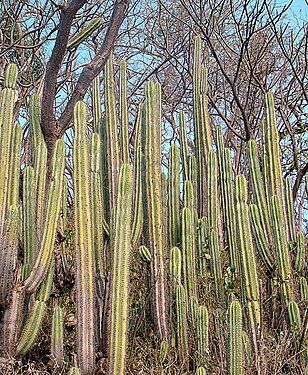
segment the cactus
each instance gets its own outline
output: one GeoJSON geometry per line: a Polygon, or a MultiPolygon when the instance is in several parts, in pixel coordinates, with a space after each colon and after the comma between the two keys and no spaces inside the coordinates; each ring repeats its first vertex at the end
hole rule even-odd
{"type": "Polygon", "coordinates": [[[252,350],[248,334],[244,331],[242,331],[242,335],[243,351],[244,351],[245,357],[246,366],[249,367],[251,366],[252,350]]]}
{"type": "Polygon", "coordinates": [[[52,320],[51,345],[51,352],[52,358],[58,366],[62,366],[64,358],[63,339],[63,314],[62,309],[59,305],[54,308],[52,320]]]}
{"type": "Polygon", "coordinates": [[[32,141],[33,150],[32,151],[34,157],[37,153],[37,151],[39,146],[43,141],[43,136],[40,123],[41,107],[40,98],[38,94],[33,94],[30,98],[29,107],[29,111],[30,129],[32,141]]]}
{"type": "Polygon", "coordinates": [[[101,18],[97,18],[93,20],[88,24],[88,25],[84,27],[79,31],[72,37],[69,40],[67,45],[67,49],[70,50],[76,48],[85,40],[96,30],[101,26],[102,22],[101,18]]]}
{"type": "Polygon", "coordinates": [[[185,295],[186,295],[184,287],[181,285],[177,285],[176,290],[176,312],[177,330],[176,328],[178,350],[182,361],[186,367],[188,364],[188,344],[187,327],[186,304],[186,299],[185,295]]]}
{"type": "Polygon", "coordinates": [[[18,72],[17,66],[14,64],[9,64],[5,73],[4,82],[4,88],[1,92],[0,99],[0,167],[0,238],[2,234],[5,215],[7,207],[7,196],[10,168],[10,154],[11,140],[13,128],[12,124],[13,118],[13,109],[16,97],[15,86],[17,78],[18,72]]]}
{"type": "Polygon", "coordinates": [[[100,133],[101,127],[101,116],[102,118],[101,111],[101,105],[100,84],[100,77],[101,76],[97,75],[92,82],[92,103],[93,123],[93,129],[94,133],[100,133]]]}
{"type": "Polygon", "coordinates": [[[64,145],[62,140],[57,140],[55,148],[52,163],[52,176],[47,199],[46,217],[44,229],[38,255],[29,275],[24,283],[26,290],[30,292],[34,291],[42,281],[46,274],[50,266],[52,258],[56,234],[56,229],[61,208],[61,199],[59,199],[62,194],[65,158],[64,145]]]}
{"type": "Polygon", "coordinates": [[[14,271],[17,266],[18,246],[19,237],[20,213],[18,207],[12,205],[9,209],[8,216],[5,222],[3,238],[0,245],[0,306],[6,306],[9,300],[9,296],[11,295],[14,278],[14,271]]]}
{"type": "Polygon", "coordinates": [[[206,371],[204,367],[199,367],[196,372],[196,375],[206,375],[206,371]]]}
{"type": "Polygon", "coordinates": [[[232,164],[230,150],[222,147],[222,139],[221,130],[218,126],[217,131],[218,157],[220,161],[219,165],[220,171],[220,184],[222,200],[222,205],[224,217],[224,222],[226,231],[229,254],[230,258],[230,262],[231,270],[238,274],[240,270],[239,261],[239,255],[237,249],[237,238],[235,234],[236,232],[236,212],[234,200],[235,200],[234,193],[234,178],[232,168],[232,164]]]}
{"type": "Polygon", "coordinates": [[[274,268],[274,262],[271,255],[270,251],[270,246],[266,237],[266,233],[264,232],[264,228],[261,222],[261,215],[258,206],[254,204],[250,204],[249,209],[250,219],[254,236],[256,242],[256,246],[260,256],[266,268],[271,272],[274,268]]]}
{"type": "Polygon", "coordinates": [[[293,292],[292,289],[291,271],[290,262],[288,251],[287,237],[285,228],[284,215],[283,209],[280,200],[279,196],[275,195],[270,198],[273,234],[276,251],[276,255],[280,280],[281,291],[284,298],[287,302],[292,299],[293,292]]]}
{"type": "Polygon", "coordinates": [[[183,259],[183,284],[188,301],[191,296],[196,295],[196,276],[195,271],[196,267],[195,254],[195,228],[191,210],[187,207],[184,207],[182,214],[182,237],[183,259]]]}
{"type": "Polygon", "coordinates": [[[42,324],[42,323],[46,309],[46,303],[38,300],[36,300],[33,305],[33,307],[30,313],[30,317],[28,318],[22,331],[16,351],[17,354],[25,354],[31,347],[34,343],[42,324]]]}
{"type": "Polygon", "coordinates": [[[196,232],[197,240],[197,268],[198,272],[197,272],[201,277],[205,277],[208,271],[207,268],[207,253],[206,246],[205,229],[206,227],[204,218],[200,219],[198,219],[197,224],[196,232]]]}
{"type": "Polygon", "coordinates": [[[260,300],[258,280],[256,264],[251,232],[249,223],[249,219],[247,199],[247,183],[245,177],[242,175],[238,175],[236,179],[236,196],[238,220],[239,242],[241,256],[242,272],[242,281],[245,287],[249,315],[255,346],[255,351],[257,351],[256,347],[260,326],[260,306],[259,302],[260,300]]]}
{"type": "Polygon", "coordinates": [[[77,367],[71,367],[69,371],[68,375],[81,375],[80,369],[77,367]]]}
{"type": "Polygon", "coordinates": [[[299,283],[300,297],[301,301],[305,302],[306,304],[308,301],[308,286],[307,279],[303,276],[302,275],[299,279],[299,283]]]}
{"type": "Polygon", "coordinates": [[[174,247],[171,249],[170,256],[170,286],[172,291],[171,294],[172,297],[175,298],[175,294],[176,286],[181,284],[182,264],[182,259],[181,252],[178,247],[174,247]]]}
{"type": "Polygon", "coordinates": [[[91,140],[91,151],[90,155],[91,161],[91,187],[92,209],[92,220],[93,242],[93,247],[95,255],[97,268],[102,279],[105,275],[106,266],[103,251],[103,233],[109,234],[109,228],[104,216],[104,211],[102,194],[101,181],[101,155],[100,150],[101,146],[100,137],[98,133],[93,133],[91,140]]]}
{"type": "Polygon", "coordinates": [[[186,116],[185,112],[181,111],[180,110],[179,117],[180,137],[180,146],[181,158],[183,173],[183,179],[184,181],[189,179],[188,170],[188,160],[189,152],[187,139],[186,120],[186,116]]]}
{"type": "Polygon", "coordinates": [[[105,107],[106,129],[107,163],[108,161],[108,175],[110,203],[110,207],[116,207],[116,202],[117,184],[120,167],[120,152],[119,145],[116,108],[115,95],[115,90],[113,66],[113,58],[112,53],[109,57],[105,66],[105,76],[104,80],[105,88],[105,107]]]}
{"type": "Polygon", "coordinates": [[[122,160],[124,163],[128,163],[130,158],[129,153],[128,125],[128,117],[127,94],[127,78],[126,63],[123,59],[120,63],[120,141],[122,160]]]}
{"type": "Polygon", "coordinates": [[[291,243],[295,243],[296,241],[296,230],[294,213],[295,213],[293,198],[291,182],[290,178],[285,179],[285,209],[287,221],[288,235],[288,239],[291,243]]]}
{"type": "Polygon", "coordinates": [[[197,361],[198,365],[203,366],[205,366],[207,362],[207,358],[209,354],[209,325],[208,312],[206,307],[204,306],[199,306],[198,310],[197,321],[196,339],[197,343],[197,361]]]}
{"type": "Polygon", "coordinates": [[[35,156],[34,164],[36,191],[36,232],[38,241],[41,241],[42,236],[44,227],[44,220],[46,193],[46,185],[47,163],[47,149],[44,141],[42,140],[38,145],[35,156]]]}
{"type": "Polygon", "coordinates": [[[175,145],[171,145],[170,152],[169,166],[168,185],[168,200],[169,234],[169,243],[171,247],[179,245],[180,237],[180,151],[175,145]]]}
{"type": "Polygon", "coordinates": [[[292,331],[298,332],[301,328],[301,319],[299,307],[295,301],[290,301],[288,305],[288,311],[289,321],[291,328],[292,331]]]}
{"type": "Polygon", "coordinates": [[[139,247],[139,254],[142,260],[146,262],[150,262],[152,259],[151,254],[149,250],[146,246],[143,245],[139,247]]]}
{"type": "Polygon", "coordinates": [[[88,374],[93,370],[95,357],[94,348],[94,273],[94,261],[92,231],[91,215],[90,184],[90,165],[88,149],[88,145],[86,137],[87,117],[87,110],[84,102],[78,102],[75,107],[74,112],[74,131],[75,135],[74,144],[74,195],[75,193],[74,204],[75,239],[77,271],[76,274],[77,296],[77,358],[79,367],[84,374],[88,374]]]}
{"type": "Polygon", "coordinates": [[[145,143],[144,148],[145,160],[146,196],[147,208],[146,206],[147,218],[147,238],[152,256],[153,260],[151,263],[151,273],[153,292],[153,305],[155,322],[159,336],[161,340],[167,340],[168,333],[167,326],[167,317],[165,275],[164,262],[165,264],[163,220],[163,203],[162,190],[161,167],[161,96],[160,85],[149,81],[146,87],[146,120],[144,125],[145,135],[145,143]]]}
{"type": "Polygon", "coordinates": [[[125,375],[126,332],[127,334],[128,306],[129,261],[130,260],[131,240],[132,186],[133,188],[132,177],[132,171],[129,164],[124,163],[121,168],[119,180],[117,207],[115,211],[114,230],[113,228],[114,237],[112,245],[114,258],[113,265],[111,308],[110,339],[109,366],[109,374],[125,375]]]}
{"type": "Polygon", "coordinates": [[[223,301],[223,293],[224,293],[222,280],[223,278],[222,272],[220,252],[219,239],[217,231],[212,229],[209,234],[209,247],[211,260],[210,261],[211,266],[214,278],[215,290],[217,300],[221,302],[223,301]]]}
{"type": "MultiPolygon", "coordinates": [[[[24,172],[23,193],[23,231],[24,253],[24,269],[27,269],[31,266],[36,255],[35,253],[37,245],[37,234],[33,227],[36,221],[36,192],[35,175],[33,167],[26,167],[24,172]]],[[[27,273],[24,273],[24,277],[28,276],[27,273]]]]}
{"type": "Polygon", "coordinates": [[[241,306],[239,301],[233,300],[230,305],[228,317],[228,334],[227,357],[227,361],[228,375],[242,375],[243,371],[243,355],[242,332],[242,311],[241,306]]]}
{"type": "Polygon", "coordinates": [[[305,239],[303,234],[300,230],[297,234],[296,239],[297,249],[295,263],[295,270],[299,273],[301,273],[303,271],[305,262],[305,239]]]}
{"type": "Polygon", "coordinates": [[[16,124],[13,128],[12,133],[11,145],[10,156],[10,163],[9,170],[8,187],[9,185],[7,200],[7,207],[14,206],[18,205],[19,201],[19,189],[20,167],[20,158],[22,135],[22,131],[21,126],[16,124]]]}

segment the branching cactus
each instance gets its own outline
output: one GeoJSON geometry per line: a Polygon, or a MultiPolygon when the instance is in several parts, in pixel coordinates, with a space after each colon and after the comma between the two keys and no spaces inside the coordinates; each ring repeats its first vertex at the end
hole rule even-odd
{"type": "Polygon", "coordinates": [[[0,239],[2,234],[7,204],[7,196],[10,168],[10,151],[13,128],[12,124],[13,120],[13,112],[15,101],[17,98],[15,88],[18,72],[17,66],[14,64],[9,64],[5,73],[4,82],[4,88],[1,92],[0,97],[0,165],[0,239]]]}
{"type": "Polygon", "coordinates": [[[254,252],[252,237],[250,228],[249,215],[247,200],[247,183],[245,177],[242,175],[238,175],[236,179],[236,196],[238,221],[239,241],[242,269],[242,282],[244,289],[245,287],[248,308],[251,327],[254,339],[255,350],[257,353],[257,343],[260,326],[260,306],[259,302],[260,300],[258,280],[257,270],[254,252]]]}
{"type": "Polygon", "coordinates": [[[64,144],[62,140],[57,140],[55,148],[52,163],[52,176],[47,198],[46,218],[38,255],[29,275],[24,284],[27,291],[32,292],[39,286],[46,274],[51,264],[53,253],[53,247],[55,242],[57,226],[61,208],[61,200],[64,174],[65,158],[64,144]]]}
{"type": "Polygon", "coordinates": [[[161,90],[160,85],[149,81],[146,87],[146,120],[144,125],[145,135],[145,144],[144,148],[146,184],[145,184],[147,208],[147,232],[148,246],[151,252],[153,261],[151,263],[151,272],[153,303],[155,322],[159,336],[161,340],[167,340],[168,335],[167,324],[167,316],[165,274],[165,248],[164,244],[165,240],[163,228],[163,203],[162,190],[161,167],[161,90]]]}
{"type": "Polygon", "coordinates": [[[198,310],[197,325],[196,335],[197,347],[197,361],[198,365],[202,366],[206,366],[207,362],[208,362],[209,350],[209,321],[207,308],[204,306],[199,306],[198,310]]]}
{"type": "Polygon", "coordinates": [[[132,171],[129,164],[124,163],[121,168],[119,177],[118,198],[115,213],[114,227],[112,231],[114,234],[114,238],[112,242],[113,264],[113,268],[111,292],[111,313],[110,336],[109,367],[109,375],[117,374],[120,375],[125,375],[125,361],[128,317],[128,297],[129,275],[129,269],[131,245],[131,225],[132,203],[132,191],[133,187],[132,176],[132,171]]]}
{"type": "Polygon", "coordinates": [[[227,361],[228,375],[243,375],[243,354],[242,331],[242,311],[241,306],[239,301],[233,300],[230,306],[228,316],[228,334],[227,357],[227,361]]]}
{"type": "Polygon", "coordinates": [[[169,243],[171,247],[179,245],[180,237],[180,151],[175,145],[171,145],[170,152],[169,165],[168,172],[168,207],[169,227],[168,225],[169,233],[169,243]]]}
{"type": "Polygon", "coordinates": [[[87,119],[87,110],[84,102],[78,102],[75,107],[74,114],[74,130],[75,134],[74,145],[74,174],[73,178],[74,184],[74,210],[75,232],[76,260],[77,270],[76,275],[77,297],[77,354],[78,364],[81,370],[85,375],[90,374],[93,369],[95,357],[94,348],[94,259],[92,232],[91,211],[90,165],[88,147],[88,142],[86,137],[87,119]]]}
{"type": "Polygon", "coordinates": [[[63,339],[63,312],[61,307],[57,305],[54,309],[53,314],[52,320],[51,343],[51,352],[52,358],[59,367],[63,365],[64,356],[63,339]]]}

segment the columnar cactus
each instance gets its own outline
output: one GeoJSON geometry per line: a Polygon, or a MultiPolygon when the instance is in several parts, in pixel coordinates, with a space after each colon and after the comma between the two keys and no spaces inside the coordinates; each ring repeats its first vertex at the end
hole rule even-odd
{"type": "Polygon", "coordinates": [[[168,185],[168,207],[169,227],[168,225],[169,233],[169,242],[170,246],[178,246],[180,239],[180,151],[175,145],[171,145],[170,152],[169,164],[168,185]]]}
{"type": "Polygon", "coordinates": [[[46,189],[47,155],[47,149],[44,140],[42,140],[37,147],[36,153],[34,157],[34,166],[36,189],[36,232],[38,241],[40,241],[42,237],[45,222],[44,217],[46,206],[46,189]]]}
{"type": "Polygon", "coordinates": [[[296,241],[296,233],[295,218],[294,216],[295,212],[293,198],[291,182],[290,178],[285,179],[285,209],[287,222],[288,236],[288,241],[294,244],[296,241]]]}
{"type": "Polygon", "coordinates": [[[114,237],[112,241],[113,267],[111,293],[111,312],[110,335],[109,368],[109,375],[116,374],[121,375],[125,375],[125,362],[128,315],[128,295],[129,273],[129,267],[131,244],[131,225],[132,203],[132,191],[133,187],[132,176],[132,171],[129,164],[124,163],[121,168],[119,179],[118,196],[114,219],[114,227],[112,230],[114,237]]]}
{"type": "Polygon", "coordinates": [[[177,337],[177,343],[179,354],[184,365],[188,366],[188,339],[187,330],[186,297],[185,288],[181,285],[176,286],[176,315],[177,327],[176,331],[177,337]]]}
{"type": "Polygon", "coordinates": [[[18,247],[19,237],[20,215],[20,209],[16,206],[11,206],[9,209],[8,215],[4,224],[4,229],[3,236],[2,240],[0,244],[0,306],[4,307],[8,304],[10,295],[12,291],[13,282],[14,278],[14,273],[17,266],[18,247]]]}
{"type": "Polygon", "coordinates": [[[287,239],[283,209],[278,195],[273,195],[270,200],[273,230],[273,234],[276,252],[276,256],[280,281],[280,285],[282,294],[284,298],[287,302],[291,300],[293,295],[292,286],[291,273],[291,269],[289,256],[287,239]]]}
{"type": "Polygon", "coordinates": [[[181,160],[183,172],[183,179],[184,181],[189,179],[188,172],[188,160],[189,152],[187,138],[186,120],[186,116],[185,112],[181,111],[180,110],[179,117],[180,137],[180,144],[181,160]]]}
{"type": "Polygon", "coordinates": [[[63,338],[63,312],[61,307],[57,305],[54,309],[53,314],[52,320],[51,343],[51,352],[52,358],[58,366],[62,366],[63,364],[64,357],[63,338]]]}
{"type": "Polygon", "coordinates": [[[105,75],[104,79],[105,91],[105,110],[106,132],[107,159],[108,165],[108,175],[110,203],[111,208],[116,206],[116,202],[117,184],[120,166],[120,151],[118,133],[118,123],[116,110],[115,91],[114,77],[113,64],[113,58],[112,53],[108,59],[105,68],[105,75]]]}
{"type": "Polygon", "coordinates": [[[26,290],[32,293],[38,286],[46,275],[51,263],[53,255],[53,247],[55,242],[57,226],[61,208],[61,199],[59,199],[62,194],[65,159],[64,144],[62,140],[57,140],[55,148],[52,163],[52,176],[48,194],[44,229],[43,232],[39,251],[37,255],[36,260],[29,274],[24,283],[26,290]]]}
{"type": "Polygon", "coordinates": [[[10,154],[10,160],[9,173],[8,186],[7,207],[14,206],[18,205],[19,201],[19,191],[20,169],[20,158],[22,135],[22,129],[20,125],[16,124],[13,128],[12,132],[10,154]]]}
{"type": "Polygon", "coordinates": [[[29,108],[30,132],[31,132],[32,144],[33,150],[32,148],[33,156],[32,154],[33,158],[37,153],[38,148],[40,143],[43,141],[43,137],[40,122],[41,111],[41,107],[40,98],[38,94],[34,94],[30,97],[29,108]]]}
{"type": "Polygon", "coordinates": [[[120,143],[122,160],[124,163],[128,163],[130,159],[129,152],[128,126],[128,116],[127,93],[127,72],[126,63],[123,59],[120,63],[120,121],[120,143]]]}
{"type": "Polygon", "coordinates": [[[305,252],[306,254],[305,247],[305,238],[302,232],[300,230],[297,234],[296,239],[296,249],[295,270],[299,273],[301,273],[303,271],[305,263],[305,252]]]}
{"type": "Polygon", "coordinates": [[[240,270],[239,265],[239,257],[237,249],[237,238],[235,234],[237,225],[236,220],[236,212],[234,200],[235,200],[234,196],[235,192],[234,187],[234,174],[232,168],[232,163],[230,150],[223,147],[223,139],[220,127],[217,127],[216,134],[216,139],[218,154],[220,178],[220,185],[222,209],[222,213],[227,240],[227,242],[230,259],[231,270],[238,274],[240,270]]]}
{"type": "Polygon", "coordinates": [[[228,316],[228,334],[227,357],[227,361],[228,375],[243,375],[243,354],[242,331],[242,311],[241,306],[239,301],[233,300],[230,306],[228,316]]]}
{"type": "Polygon", "coordinates": [[[13,128],[12,124],[13,120],[13,110],[16,98],[15,84],[17,80],[18,70],[16,64],[10,64],[7,68],[4,79],[4,88],[1,92],[0,97],[0,165],[0,238],[3,230],[4,221],[7,205],[7,195],[9,178],[10,158],[10,152],[12,132],[13,128]]]}
{"type": "Polygon", "coordinates": [[[207,360],[209,353],[209,325],[208,312],[206,307],[204,306],[199,306],[198,310],[197,323],[196,337],[197,345],[197,361],[198,365],[203,366],[207,365],[207,360]]]}
{"type": "Polygon", "coordinates": [[[236,201],[238,220],[239,242],[240,252],[241,256],[242,280],[246,293],[247,303],[252,332],[254,337],[255,351],[260,327],[260,303],[259,305],[260,298],[257,271],[254,250],[250,226],[247,199],[247,183],[245,177],[242,175],[238,175],[236,179],[236,201]]]}
{"type": "Polygon", "coordinates": [[[299,308],[296,302],[294,301],[290,301],[288,305],[288,310],[289,322],[292,330],[296,332],[298,332],[301,328],[301,317],[299,308]]]}
{"type": "Polygon", "coordinates": [[[74,211],[75,233],[76,258],[77,270],[76,274],[77,296],[77,354],[78,364],[81,370],[85,374],[90,374],[93,369],[95,357],[94,348],[94,259],[92,231],[90,175],[90,165],[88,149],[88,142],[86,137],[87,119],[87,110],[84,102],[78,102],[75,107],[74,114],[74,130],[75,134],[74,145],[74,174],[73,178],[74,186],[74,211]]]}
{"type": "Polygon", "coordinates": [[[196,295],[196,274],[195,235],[195,230],[194,219],[191,211],[188,207],[184,207],[182,213],[182,234],[183,268],[183,284],[185,291],[187,299],[188,301],[191,296],[196,295]]]}
{"type": "Polygon", "coordinates": [[[161,169],[161,93],[160,85],[149,81],[146,87],[146,120],[144,125],[145,135],[145,143],[144,147],[145,161],[146,187],[145,185],[147,208],[146,206],[147,218],[147,238],[153,261],[151,263],[151,273],[153,293],[153,306],[156,326],[161,340],[166,339],[168,335],[167,324],[167,316],[165,276],[165,254],[163,222],[163,207],[161,169]]]}
{"type": "Polygon", "coordinates": [[[101,127],[101,116],[102,118],[101,111],[101,103],[100,82],[100,77],[101,76],[97,75],[92,82],[92,103],[93,123],[93,129],[94,133],[100,133],[101,127]]]}

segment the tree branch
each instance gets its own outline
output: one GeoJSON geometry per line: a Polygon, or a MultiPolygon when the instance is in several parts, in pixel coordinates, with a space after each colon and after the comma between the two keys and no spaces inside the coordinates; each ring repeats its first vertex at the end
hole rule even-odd
{"type": "Polygon", "coordinates": [[[74,107],[77,101],[82,100],[88,88],[92,81],[102,70],[113,47],[120,27],[124,19],[126,10],[130,0],[116,0],[110,22],[104,40],[95,57],[87,66],[85,66],[78,80],[72,95],[58,121],[59,125],[60,137],[70,127],[71,119],[72,121],[74,107]]]}

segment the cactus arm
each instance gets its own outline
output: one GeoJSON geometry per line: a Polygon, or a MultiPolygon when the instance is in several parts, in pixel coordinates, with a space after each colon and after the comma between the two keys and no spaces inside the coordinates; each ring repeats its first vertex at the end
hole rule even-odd
{"type": "Polygon", "coordinates": [[[41,109],[41,107],[40,98],[38,94],[34,94],[30,97],[29,108],[29,112],[30,128],[32,139],[33,150],[34,156],[37,152],[37,150],[39,145],[43,140],[43,136],[40,123],[41,109]]]}
{"type": "Polygon", "coordinates": [[[118,192],[118,199],[115,212],[113,248],[112,252],[114,257],[111,291],[111,312],[110,335],[109,374],[125,375],[125,362],[128,316],[128,296],[129,270],[131,243],[131,222],[132,200],[132,190],[133,186],[132,177],[132,171],[129,164],[124,163],[121,168],[119,179],[118,192]]]}
{"type": "Polygon", "coordinates": [[[46,274],[51,264],[56,234],[56,230],[61,208],[61,198],[62,194],[65,159],[64,144],[62,140],[57,140],[52,163],[52,177],[47,199],[46,219],[39,252],[29,275],[24,283],[25,287],[28,292],[34,291],[42,281],[46,274]]]}
{"type": "Polygon", "coordinates": [[[93,370],[95,357],[94,348],[94,263],[91,215],[90,184],[90,165],[88,149],[88,145],[86,137],[87,117],[87,110],[84,102],[78,102],[75,107],[74,112],[74,129],[75,135],[73,151],[74,151],[74,174],[73,178],[74,184],[74,212],[76,257],[77,271],[76,275],[77,291],[77,359],[79,367],[84,374],[89,374],[93,370]]]}
{"type": "Polygon", "coordinates": [[[96,18],[88,25],[84,27],[72,37],[69,39],[67,47],[68,50],[73,50],[71,49],[76,48],[85,40],[96,30],[100,27],[102,22],[100,18],[96,18]]]}

